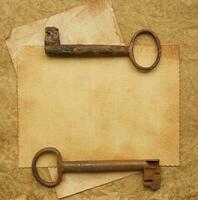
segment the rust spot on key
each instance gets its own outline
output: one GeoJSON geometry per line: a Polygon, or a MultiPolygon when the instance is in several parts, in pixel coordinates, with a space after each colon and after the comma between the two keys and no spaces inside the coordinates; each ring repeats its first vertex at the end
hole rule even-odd
{"type": "Polygon", "coordinates": [[[120,56],[129,56],[129,57],[131,61],[138,70],[146,72],[151,70],[155,68],[158,64],[160,60],[161,54],[161,48],[160,41],[156,34],[153,31],[145,29],[136,32],[133,36],[129,45],[130,46],[114,45],[94,45],[70,44],[60,44],[59,30],[55,27],[46,27],[45,34],[45,51],[48,56],[67,57],[99,57],[120,56]],[[154,40],[156,44],[157,50],[157,56],[154,62],[151,66],[147,67],[142,66],[137,63],[134,54],[134,45],[137,37],[143,34],[147,34],[151,35],[154,40]]]}
{"type": "Polygon", "coordinates": [[[159,160],[155,159],[149,160],[115,160],[83,161],[63,161],[60,153],[57,149],[50,147],[47,148],[41,149],[40,151],[36,153],[33,159],[32,166],[32,172],[37,181],[41,183],[43,185],[47,187],[52,187],[56,186],[61,182],[63,175],[63,173],[78,173],[87,172],[91,173],[108,172],[114,172],[142,170],[143,172],[144,187],[149,187],[154,190],[156,190],[160,188],[160,169],[159,160]],[[45,180],[41,178],[37,170],[36,163],[37,165],[37,161],[44,153],[52,153],[56,155],[57,157],[57,167],[58,175],[56,181],[52,182],[45,181],[45,180]]]}

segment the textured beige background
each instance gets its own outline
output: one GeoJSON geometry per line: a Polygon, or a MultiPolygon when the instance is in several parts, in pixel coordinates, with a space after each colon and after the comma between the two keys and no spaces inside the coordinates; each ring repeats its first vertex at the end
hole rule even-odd
{"type": "MultiPolygon", "coordinates": [[[[198,126],[198,100],[197,89],[198,81],[197,77],[198,71],[198,36],[198,1],[194,0],[149,0],[141,0],[137,1],[127,0],[113,0],[113,7],[126,44],[130,41],[130,37],[133,32],[141,28],[151,28],[158,33],[162,43],[172,43],[180,45],[181,63],[181,134],[180,143],[181,163],[180,167],[162,169],[162,187],[157,193],[143,188],[142,183],[142,174],[137,172],[133,175],[122,180],[84,192],[68,198],[70,200],[88,199],[105,200],[110,199],[114,200],[121,199],[147,199],[156,200],[160,199],[189,200],[193,200],[198,199],[198,183],[197,179],[198,175],[198,136],[197,132],[198,126]]],[[[57,199],[54,190],[42,187],[33,179],[30,169],[17,170],[17,105],[16,78],[10,58],[6,47],[5,40],[8,36],[10,31],[15,27],[21,25],[43,18],[62,11],[73,6],[79,5],[88,1],[82,0],[0,0],[0,23],[1,27],[0,42],[0,147],[0,199],[46,199],[57,199]]],[[[48,173],[44,169],[43,173],[48,173]]]]}

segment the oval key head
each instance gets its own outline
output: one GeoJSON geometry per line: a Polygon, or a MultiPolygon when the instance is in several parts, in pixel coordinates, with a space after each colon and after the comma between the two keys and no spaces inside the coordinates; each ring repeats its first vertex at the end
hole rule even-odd
{"type": "Polygon", "coordinates": [[[60,152],[56,149],[51,147],[47,147],[47,148],[42,149],[36,153],[33,159],[32,164],[32,173],[34,177],[35,177],[38,182],[47,187],[53,187],[57,185],[61,182],[63,174],[61,169],[61,165],[62,159],[60,152]],[[57,158],[57,166],[58,176],[56,180],[56,181],[51,182],[47,181],[46,181],[42,178],[40,176],[37,169],[37,162],[40,157],[45,154],[48,154],[46,153],[55,154],[57,158]]]}
{"type": "Polygon", "coordinates": [[[129,56],[132,62],[137,69],[143,71],[147,72],[150,71],[156,67],[160,60],[161,54],[161,48],[160,41],[157,35],[153,31],[145,29],[144,29],[137,31],[133,36],[129,45],[129,56]],[[157,56],[154,63],[150,66],[149,67],[145,67],[138,64],[135,58],[134,53],[134,48],[135,42],[138,36],[142,35],[143,34],[147,34],[151,35],[154,40],[156,44],[157,50],[157,56]]]}

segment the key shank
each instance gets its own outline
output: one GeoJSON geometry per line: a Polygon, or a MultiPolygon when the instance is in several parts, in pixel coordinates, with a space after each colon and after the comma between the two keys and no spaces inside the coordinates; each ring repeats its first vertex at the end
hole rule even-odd
{"type": "Polygon", "coordinates": [[[127,56],[129,55],[128,51],[128,47],[124,46],[112,45],[58,45],[56,46],[46,46],[45,50],[46,50],[48,55],[50,56],[59,57],[112,57],[123,56],[127,56]]]}
{"type": "Polygon", "coordinates": [[[63,173],[74,172],[95,172],[107,172],[126,171],[141,170],[147,167],[149,167],[149,165],[146,161],[142,160],[127,160],[117,161],[111,160],[113,161],[104,160],[100,160],[102,161],[68,161],[70,162],[63,161],[61,164],[62,171],[63,173]]]}

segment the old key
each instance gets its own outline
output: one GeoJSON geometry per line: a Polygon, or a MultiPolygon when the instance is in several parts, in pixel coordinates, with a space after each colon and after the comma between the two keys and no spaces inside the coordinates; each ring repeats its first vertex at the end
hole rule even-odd
{"type": "Polygon", "coordinates": [[[41,183],[43,185],[47,187],[52,187],[56,186],[60,183],[62,179],[63,173],[74,173],[87,172],[91,173],[102,172],[107,172],[126,171],[143,170],[143,172],[144,186],[149,187],[154,190],[156,190],[160,188],[160,169],[159,160],[153,160],[155,159],[149,160],[104,160],[92,161],[94,160],[86,161],[63,161],[60,153],[57,149],[50,147],[42,149],[40,151],[36,153],[33,159],[32,166],[32,172],[37,181],[41,183]],[[37,161],[41,155],[45,154],[46,153],[52,153],[56,155],[57,157],[57,171],[58,173],[56,181],[52,182],[45,181],[45,180],[41,178],[38,172],[36,167],[37,161]]]}
{"type": "Polygon", "coordinates": [[[67,57],[74,57],[72,56],[81,57],[99,57],[120,56],[129,56],[129,57],[131,61],[137,69],[146,72],[144,71],[149,71],[155,68],[159,62],[160,61],[161,53],[161,48],[160,41],[156,34],[153,31],[145,29],[136,32],[133,36],[129,45],[130,46],[114,45],[94,45],[70,44],[60,44],[59,31],[56,27],[46,27],[45,34],[45,51],[48,56],[67,57]],[[134,44],[137,37],[142,34],[147,34],[151,35],[155,42],[157,47],[157,56],[154,62],[151,66],[147,67],[142,66],[137,63],[134,54],[134,44]]]}

